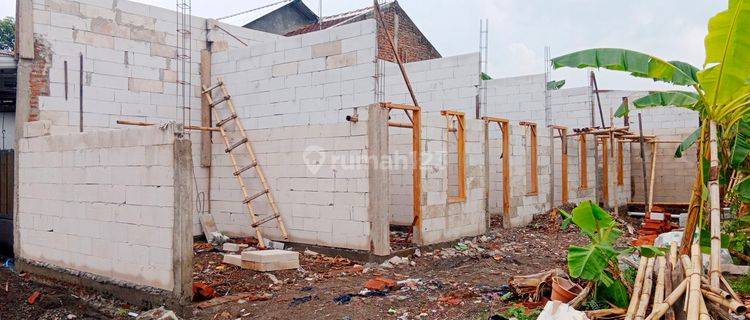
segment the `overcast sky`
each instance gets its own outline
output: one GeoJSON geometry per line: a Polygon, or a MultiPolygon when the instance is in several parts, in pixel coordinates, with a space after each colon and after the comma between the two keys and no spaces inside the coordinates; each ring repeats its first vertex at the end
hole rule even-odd
{"type": "MultiPolygon", "coordinates": [[[[577,50],[594,47],[619,47],[650,53],[668,60],[682,60],[701,67],[704,57],[703,40],[708,19],[728,6],[726,0],[481,0],[399,0],[400,4],[442,55],[446,56],[479,51],[479,19],[489,19],[489,74],[495,78],[544,72],[544,46],[550,46],[553,57],[577,50]]],[[[192,0],[193,14],[204,17],[219,17],[271,3],[278,0],[192,0]]],[[[613,89],[649,89],[659,87],[650,80],[633,79],[624,74],[601,70],[598,74],[600,88],[613,89]]],[[[323,15],[331,15],[371,5],[372,0],[323,0],[323,15]]],[[[561,69],[553,72],[553,79],[567,81],[566,87],[584,86],[588,83],[586,71],[561,69]]],[[[4,0],[0,2],[0,15],[14,15],[16,1],[4,0]]],[[[140,0],[140,2],[171,9],[175,8],[175,0],[140,0]]],[[[319,0],[304,0],[313,11],[318,12],[319,0]]]]}

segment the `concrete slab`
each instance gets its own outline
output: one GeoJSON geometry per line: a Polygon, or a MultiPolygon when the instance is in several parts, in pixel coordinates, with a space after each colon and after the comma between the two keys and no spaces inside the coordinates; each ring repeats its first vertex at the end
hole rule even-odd
{"type": "Polygon", "coordinates": [[[245,244],[227,243],[223,243],[222,250],[226,252],[238,252],[247,248],[249,247],[247,246],[249,245],[245,244]]]}
{"type": "Polygon", "coordinates": [[[295,269],[299,267],[299,253],[294,251],[278,250],[264,250],[260,251],[243,251],[241,255],[242,265],[247,265],[251,269],[259,271],[271,271],[291,269],[295,269]]]}

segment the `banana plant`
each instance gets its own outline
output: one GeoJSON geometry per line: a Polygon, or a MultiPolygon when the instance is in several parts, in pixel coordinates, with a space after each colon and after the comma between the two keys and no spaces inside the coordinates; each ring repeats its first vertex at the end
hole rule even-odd
{"type": "MultiPolygon", "coordinates": [[[[592,67],[627,72],[636,77],[649,78],[683,87],[687,90],[655,92],[634,101],[635,108],[670,106],[687,108],[698,112],[702,125],[677,148],[676,156],[680,156],[693,144],[699,145],[699,165],[691,203],[699,215],[708,196],[706,190],[722,187],[743,185],[732,181],[746,181],[750,176],[746,163],[750,148],[750,45],[750,0],[728,0],[728,7],[711,18],[708,23],[708,34],[705,39],[706,58],[702,70],[682,61],[669,61],[644,53],[624,49],[598,48],[575,52],[552,59],[553,68],[585,68],[592,67]],[[718,151],[718,168],[708,168],[711,148],[718,151]],[[716,134],[718,146],[714,145],[708,138],[716,134]],[[720,177],[708,176],[708,171],[718,171],[720,177]]],[[[731,188],[729,193],[742,191],[731,188]]],[[[618,112],[624,115],[628,109],[618,112]]],[[[690,228],[686,234],[692,235],[690,228]]]]}
{"type": "Polygon", "coordinates": [[[619,227],[619,223],[606,211],[589,200],[586,200],[577,205],[570,213],[558,209],[564,218],[563,224],[568,225],[572,223],[578,227],[581,233],[589,239],[589,244],[585,246],[579,246],[573,245],[569,246],[567,256],[568,270],[571,277],[593,282],[595,290],[595,298],[606,300],[620,307],[626,307],[629,301],[627,287],[622,281],[622,277],[618,265],[618,258],[621,254],[639,251],[641,255],[650,257],[664,254],[661,250],[648,246],[619,249],[614,246],[623,232],[619,227]]]}

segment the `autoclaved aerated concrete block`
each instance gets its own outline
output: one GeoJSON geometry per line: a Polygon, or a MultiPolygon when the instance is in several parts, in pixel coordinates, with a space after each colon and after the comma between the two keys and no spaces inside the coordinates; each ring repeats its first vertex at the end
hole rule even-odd
{"type": "Polygon", "coordinates": [[[243,251],[241,255],[243,267],[246,265],[251,269],[259,271],[271,271],[291,269],[295,269],[299,267],[299,253],[294,251],[280,250],[261,250],[257,251],[243,251]]]}

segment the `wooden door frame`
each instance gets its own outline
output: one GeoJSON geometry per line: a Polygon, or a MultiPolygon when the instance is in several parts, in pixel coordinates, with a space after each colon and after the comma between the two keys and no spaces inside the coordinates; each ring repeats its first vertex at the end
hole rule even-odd
{"type": "MultiPolygon", "coordinates": [[[[510,123],[508,119],[486,116],[481,118],[485,123],[485,131],[487,136],[490,122],[497,123],[501,131],[502,139],[502,158],[503,178],[502,182],[503,188],[502,196],[503,202],[503,219],[508,222],[510,218],[510,154],[510,123]]],[[[487,153],[490,148],[486,148],[487,153]]],[[[489,186],[489,181],[487,181],[487,185],[489,186]]],[[[487,145],[490,141],[486,141],[487,145]]],[[[487,162],[489,166],[489,161],[487,161],[487,162]]]]}
{"type": "Polygon", "coordinates": [[[421,195],[422,191],[421,172],[421,108],[416,106],[403,104],[397,104],[386,102],[381,105],[388,110],[388,114],[392,110],[403,110],[410,122],[410,123],[387,121],[387,126],[391,127],[412,128],[412,138],[413,168],[412,172],[413,180],[413,211],[412,234],[417,236],[412,236],[412,242],[418,244],[422,244],[422,234],[421,230],[422,222],[422,216],[421,195]]]}

